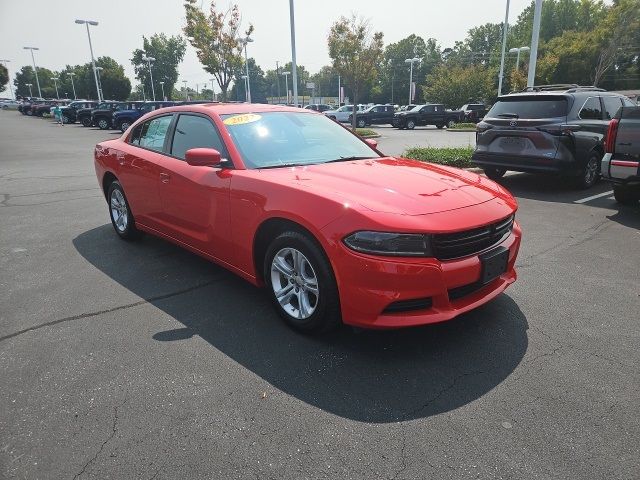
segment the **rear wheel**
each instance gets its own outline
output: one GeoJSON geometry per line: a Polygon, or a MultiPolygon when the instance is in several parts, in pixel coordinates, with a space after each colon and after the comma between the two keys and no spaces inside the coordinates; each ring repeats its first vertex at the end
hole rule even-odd
{"type": "Polygon", "coordinates": [[[366,123],[364,119],[361,119],[357,120],[357,127],[360,128],[364,128],[366,125],[366,123]]]}
{"type": "Polygon", "coordinates": [[[406,122],[406,128],[410,130],[413,130],[415,128],[415,124],[416,125],[414,120],[411,119],[406,122]]]}
{"type": "Polygon", "coordinates": [[[267,251],[264,263],[264,277],[266,285],[275,308],[288,325],[297,330],[310,333],[326,331],[334,328],[341,323],[340,306],[337,285],[331,267],[322,250],[315,241],[305,234],[295,231],[286,231],[274,239],[267,251]]]}
{"type": "Polygon", "coordinates": [[[92,123],[91,118],[89,117],[83,117],[81,120],[81,122],[82,126],[86,127],[90,127],[92,123]]]}
{"type": "Polygon", "coordinates": [[[495,181],[498,180],[504,176],[507,170],[503,168],[483,168],[484,172],[487,177],[495,181]]]}
{"type": "Polygon", "coordinates": [[[62,115],[62,123],[64,124],[68,124],[70,123],[70,119],[69,118],[67,115],[62,115]]]}
{"type": "Polygon", "coordinates": [[[576,179],[576,186],[581,189],[587,189],[592,187],[600,178],[600,163],[602,155],[594,151],[589,154],[589,157],[580,175],[576,179]]]}
{"type": "Polygon", "coordinates": [[[444,127],[444,125],[440,124],[441,125],[436,125],[437,129],[443,129],[444,127]]]}
{"type": "Polygon", "coordinates": [[[633,189],[623,185],[614,185],[614,196],[616,201],[621,204],[626,205],[635,205],[640,199],[640,188],[633,189]]]}
{"type": "Polygon", "coordinates": [[[120,131],[124,133],[129,127],[130,125],[129,121],[125,121],[121,122],[119,127],[120,131]]]}
{"type": "Polygon", "coordinates": [[[133,240],[139,238],[142,233],[135,227],[135,220],[132,214],[122,186],[116,179],[110,185],[108,189],[107,196],[111,221],[115,231],[122,239],[129,240],[133,240]]]}
{"type": "Polygon", "coordinates": [[[109,128],[109,121],[105,118],[100,118],[97,123],[97,125],[101,130],[105,130],[109,128]]]}
{"type": "Polygon", "coordinates": [[[446,123],[448,124],[446,124],[448,128],[452,128],[456,123],[453,119],[451,119],[446,123]]]}

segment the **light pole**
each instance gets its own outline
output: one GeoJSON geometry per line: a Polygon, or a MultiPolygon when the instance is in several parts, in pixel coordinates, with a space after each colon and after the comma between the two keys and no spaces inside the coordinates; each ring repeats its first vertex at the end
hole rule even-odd
{"type": "Polygon", "coordinates": [[[276,73],[277,89],[278,99],[278,103],[281,103],[281,95],[279,79],[280,74],[279,67],[279,63],[280,62],[276,61],[276,73]]]}
{"type": "Polygon", "coordinates": [[[59,77],[52,77],[52,79],[54,82],[54,84],[56,92],[56,98],[59,99],[59,96],[57,84],[57,80],[59,80],[59,77]]]}
{"type": "Polygon", "coordinates": [[[526,46],[522,47],[516,48],[511,48],[508,53],[517,53],[516,67],[516,71],[519,71],[520,54],[521,50],[523,52],[530,51],[530,47],[526,46]]]}
{"type": "Polygon", "coordinates": [[[244,80],[245,86],[245,100],[248,104],[249,100],[248,83],[248,77],[247,75],[243,75],[240,77],[244,80]]]}
{"type": "Polygon", "coordinates": [[[410,74],[409,95],[409,100],[408,104],[411,104],[414,91],[413,88],[413,65],[414,63],[418,63],[420,62],[420,58],[414,57],[415,58],[405,59],[405,63],[411,64],[410,65],[410,74]]]}
{"type": "Polygon", "coordinates": [[[294,103],[296,107],[298,106],[297,71],[296,51],[295,42],[295,31],[294,8],[294,0],[289,0],[290,10],[290,21],[291,39],[292,61],[292,68],[291,66],[293,77],[292,76],[293,86],[293,91],[294,103]]]}
{"type": "Polygon", "coordinates": [[[28,84],[24,84],[29,88],[30,97],[33,97],[32,90],[32,84],[30,83],[26,83],[28,84]]]}
{"type": "Polygon", "coordinates": [[[185,100],[188,100],[188,94],[187,83],[189,83],[185,80],[183,80],[182,83],[184,84],[185,96],[185,100]]]}
{"type": "Polygon", "coordinates": [[[142,83],[140,84],[143,96],[143,101],[147,102],[146,101],[146,97],[144,88],[144,84],[142,83]]]}
{"type": "Polygon", "coordinates": [[[288,76],[292,73],[288,71],[284,71],[283,70],[282,75],[285,76],[286,92],[287,102],[286,100],[287,106],[289,103],[289,97],[288,80],[288,76]]]}
{"type": "MultiPolygon", "coordinates": [[[[7,59],[3,59],[1,60],[0,61],[2,63],[4,63],[7,70],[7,74],[9,79],[10,80],[10,74],[9,76],[8,66],[7,64],[11,61],[7,59]]],[[[15,100],[15,98],[11,81],[10,81],[9,81],[11,95],[15,100]]]]}
{"type": "Polygon", "coordinates": [[[535,0],[534,17],[532,33],[531,47],[530,56],[528,76],[527,86],[530,87],[534,86],[536,69],[538,46],[541,18],[542,0],[535,0]]]}
{"type": "Polygon", "coordinates": [[[215,103],[216,100],[214,88],[214,84],[215,78],[210,78],[209,80],[211,81],[212,89],[212,101],[214,101],[215,103]]]}
{"type": "Polygon", "coordinates": [[[39,48],[37,47],[30,47],[24,46],[23,49],[32,51],[31,52],[32,60],[33,63],[36,80],[38,91],[39,97],[42,98],[42,94],[41,92],[39,80],[36,63],[35,64],[34,50],[39,50],[39,48]]]}
{"type": "Polygon", "coordinates": [[[92,64],[98,97],[98,101],[101,102],[102,100],[101,94],[101,90],[99,86],[98,74],[96,68],[91,39],[89,25],[95,26],[99,25],[97,21],[77,19],[75,21],[76,24],[85,24],[87,32],[89,42],[91,57],[92,64]]]}
{"type": "Polygon", "coordinates": [[[340,107],[342,102],[342,94],[341,83],[341,77],[342,76],[338,75],[338,107],[340,107]]]}
{"type": "Polygon", "coordinates": [[[100,72],[103,70],[103,67],[97,66],[95,69],[97,73],[98,82],[99,90],[99,95],[101,99],[100,101],[104,101],[103,89],[102,89],[100,72]]]}
{"type": "Polygon", "coordinates": [[[155,91],[153,83],[153,78],[152,73],[151,62],[155,61],[155,59],[156,58],[145,55],[143,55],[142,58],[143,61],[147,61],[150,75],[150,80],[152,93],[153,101],[155,101],[156,100],[155,95],[155,91]]]}
{"type": "Polygon", "coordinates": [[[164,81],[160,81],[159,83],[161,86],[163,101],[166,101],[166,97],[164,91],[164,81]]]}
{"type": "Polygon", "coordinates": [[[246,93],[247,102],[251,104],[251,96],[249,76],[248,61],[247,48],[247,44],[253,42],[253,38],[252,40],[249,36],[237,40],[244,45],[245,61],[245,67],[246,85],[246,89],[247,95],[246,93]]]}
{"type": "Polygon", "coordinates": [[[74,79],[75,73],[71,72],[67,74],[69,75],[71,79],[72,86],[74,98],[75,101],[77,98],[76,92],[75,90],[74,79]]]}
{"type": "Polygon", "coordinates": [[[196,95],[197,98],[199,95],[199,85],[197,82],[195,85],[196,95]]]}
{"type": "Polygon", "coordinates": [[[506,0],[506,9],[505,20],[503,26],[503,36],[501,54],[501,60],[499,76],[498,95],[499,97],[502,92],[502,87],[504,76],[504,71],[505,53],[507,40],[508,26],[509,9],[510,5],[510,0],[506,0]]]}

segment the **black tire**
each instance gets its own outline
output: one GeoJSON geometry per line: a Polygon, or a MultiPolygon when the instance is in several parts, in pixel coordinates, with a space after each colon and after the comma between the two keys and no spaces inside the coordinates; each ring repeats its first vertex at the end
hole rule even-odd
{"type": "Polygon", "coordinates": [[[406,121],[405,127],[410,130],[412,130],[414,129],[416,125],[414,120],[412,119],[410,119],[406,121]]]}
{"type": "Polygon", "coordinates": [[[496,181],[503,177],[505,174],[507,170],[503,168],[490,168],[488,167],[483,169],[486,176],[490,179],[496,181]]]}
{"type": "Polygon", "coordinates": [[[85,116],[81,118],[81,123],[83,127],[90,127],[92,123],[91,118],[86,116],[85,116]]]}
{"type": "Polygon", "coordinates": [[[116,179],[109,186],[107,193],[107,200],[111,221],[115,231],[119,237],[125,240],[133,240],[137,239],[141,236],[141,232],[135,227],[135,221],[122,186],[116,179]],[[126,222],[119,221],[120,217],[116,218],[116,210],[126,215],[126,222]],[[114,200],[118,202],[118,206],[114,205],[114,200]]]}
{"type": "Polygon", "coordinates": [[[622,185],[614,185],[614,194],[615,200],[619,203],[623,205],[627,205],[632,206],[636,204],[640,201],[640,186],[635,189],[622,185]]]}
{"type": "Polygon", "coordinates": [[[62,115],[61,119],[63,124],[67,124],[71,123],[70,120],[70,118],[66,115],[62,115]]]}
{"type": "Polygon", "coordinates": [[[28,109],[30,110],[27,110],[26,115],[29,116],[33,116],[33,114],[32,110],[28,109]]]}
{"type": "Polygon", "coordinates": [[[356,123],[358,128],[362,128],[366,127],[366,121],[363,119],[358,119],[356,123]]]}
{"type": "MultiPolygon", "coordinates": [[[[265,282],[268,293],[278,313],[291,328],[306,333],[314,333],[325,332],[335,328],[341,324],[341,319],[339,295],[337,286],[331,266],[322,249],[315,240],[304,234],[297,231],[286,231],[277,236],[271,243],[268,248],[265,256],[263,268],[265,282]],[[293,249],[303,254],[311,270],[306,267],[305,271],[310,272],[315,276],[318,294],[315,298],[315,306],[311,314],[305,318],[295,317],[284,309],[288,306],[291,309],[293,304],[298,302],[299,295],[290,289],[290,302],[283,307],[276,297],[274,282],[282,288],[299,289],[300,295],[304,295],[304,288],[296,283],[304,277],[302,272],[295,272],[291,263],[291,269],[294,273],[291,278],[284,274],[276,272],[272,274],[272,265],[276,256],[281,254],[288,249],[293,249]]],[[[308,298],[314,297],[312,293],[307,293],[308,298]]]]}
{"type": "Polygon", "coordinates": [[[444,125],[440,124],[441,125],[436,125],[437,129],[443,129],[444,127],[444,125]]]}
{"type": "Polygon", "coordinates": [[[120,123],[118,129],[123,133],[129,128],[130,124],[130,122],[126,120],[121,122],[120,123]]]}
{"type": "Polygon", "coordinates": [[[580,189],[588,189],[595,185],[600,180],[600,164],[602,155],[596,151],[590,153],[581,173],[575,180],[576,187],[580,189]]]}
{"type": "Polygon", "coordinates": [[[450,119],[447,123],[447,125],[446,123],[447,128],[451,128],[457,123],[452,119],[450,119]]]}
{"type": "Polygon", "coordinates": [[[109,128],[110,127],[110,123],[108,119],[103,117],[100,117],[96,122],[97,125],[100,130],[105,130],[109,128]]]}

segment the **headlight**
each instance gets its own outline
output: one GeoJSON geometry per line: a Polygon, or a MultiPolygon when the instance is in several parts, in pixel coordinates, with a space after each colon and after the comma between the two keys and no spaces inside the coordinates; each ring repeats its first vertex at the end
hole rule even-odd
{"type": "Polygon", "coordinates": [[[353,250],[360,252],[377,255],[392,256],[431,257],[432,255],[431,243],[429,235],[423,234],[411,234],[365,231],[360,231],[350,235],[343,240],[346,245],[353,250]]]}

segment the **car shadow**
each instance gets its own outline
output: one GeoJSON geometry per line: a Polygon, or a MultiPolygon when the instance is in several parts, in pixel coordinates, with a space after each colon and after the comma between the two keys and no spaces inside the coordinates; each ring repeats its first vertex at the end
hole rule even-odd
{"type": "Polygon", "coordinates": [[[505,177],[501,178],[498,182],[517,197],[547,202],[560,203],[572,203],[577,200],[581,199],[609,191],[613,188],[607,182],[601,181],[589,189],[583,190],[579,189],[572,185],[572,179],[555,175],[534,174],[510,172],[505,177]]]}
{"type": "Polygon", "coordinates": [[[172,244],[148,235],[134,243],[120,241],[109,224],[81,233],[72,241],[79,254],[109,277],[178,321],[183,327],[155,333],[152,338],[160,342],[183,341],[196,335],[281,391],[301,401],[336,415],[362,422],[387,423],[426,417],[455,409],[476,400],[497,386],[511,374],[523,358],[528,346],[527,320],[514,301],[504,294],[488,304],[453,321],[425,327],[391,331],[367,331],[344,328],[323,336],[311,337],[299,334],[286,327],[277,315],[264,292],[225,270],[172,244]]]}
{"type": "Polygon", "coordinates": [[[640,230],[640,205],[633,206],[629,206],[621,205],[616,203],[614,208],[617,209],[616,213],[606,217],[610,220],[620,224],[627,227],[635,229],[640,230]]]}

